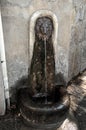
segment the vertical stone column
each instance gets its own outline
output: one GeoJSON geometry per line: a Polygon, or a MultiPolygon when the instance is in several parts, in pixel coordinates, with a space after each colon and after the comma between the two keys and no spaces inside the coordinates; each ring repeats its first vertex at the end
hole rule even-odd
{"type": "MultiPolygon", "coordinates": [[[[5,113],[5,99],[4,86],[3,76],[2,71],[1,58],[1,49],[2,49],[0,45],[0,115],[4,115],[5,113]]],[[[0,14],[0,44],[1,46],[2,38],[2,30],[1,17],[1,11],[0,14]]]]}
{"type": "MultiPolygon", "coordinates": [[[[5,111],[5,101],[4,88],[2,75],[1,62],[0,63],[0,115],[4,115],[5,111]]],[[[1,60],[0,59],[0,61],[1,61],[1,60]]]]}

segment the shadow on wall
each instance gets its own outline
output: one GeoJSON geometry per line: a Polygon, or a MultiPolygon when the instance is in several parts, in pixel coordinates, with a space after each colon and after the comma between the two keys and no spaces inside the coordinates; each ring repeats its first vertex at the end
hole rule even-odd
{"type": "Polygon", "coordinates": [[[64,76],[60,71],[55,77],[55,81],[57,86],[61,85],[66,86],[67,84],[65,80],[64,76]]]}
{"type": "MultiPolygon", "coordinates": [[[[19,90],[26,88],[28,88],[29,91],[30,86],[29,82],[30,84],[30,80],[29,76],[23,76],[23,77],[16,81],[16,83],[11,87],[10,88],[10,96],[11,102],[12,104],[17,103],[17,99],[19,99],[17,97],[19,90]]],[[[62,73],[58,73],[55,77],[55,83],[57,87],[64,86],[62,87],[66,87],[67,84],[62,73]]]]}
{"type": "Polygon", "coordinates": [[[28,76],[23,76],[23,77],[16,81],[16,83],[11,87],[10,88],[10,98],[11,104],[14,103],[12,104],[17,103],[17,96],[20,89],[27,88],[28,86],[28,81],[29,83],[28,79],[29,81],[28,76]]]}

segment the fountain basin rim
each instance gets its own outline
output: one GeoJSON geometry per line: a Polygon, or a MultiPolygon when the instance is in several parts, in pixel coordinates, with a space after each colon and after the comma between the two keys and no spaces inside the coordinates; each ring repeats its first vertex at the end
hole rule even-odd
{"type": "Polygon", "coordinates": [[[23,109],[23,107],[28,109],[28,110],[33,112],[36,113],[34,112],[39,113],[44,113],[48,114],[51,113],[49,114],[54,113],[58,112],[56,113],[67,110],[69,107],[69,96],[67,95],[66,94],[63,98],[66,100],[63,100],[57,103],[55,103],[51,105],[45,105],[43,104],[39,105],[35,103],[32,105],[32,104],[29,100],[31,99],[29,98],[25,100],[27,101],[23,100],[21,102],[21,106],[23,109]]]}
{"type": "Polygon", "coordinates": [[[22,111],[22,109],[20,109],[20,112],[24,122],[27,126],[31,126],[33,128],[38,129],[36,130],[43,128],[41,129],[46,128],[46,129],[53,128],[59,128],[60,126],[66,118],[66,114],[64,117],[62,121],[57,122],[57,121],[54,123],[43,124],[39,123],[35,123],[30,120],[22,111]]]}
{"type": "Polygon", "coordinates": [[[60,102],[53,103],[51,106],[51,104],[45,105],[47,104],[43,104],[39,105],[37,102],[33,102],[29,96],[27,90],[26,90],[22,92],[20,96],[20,110],[21,116],[24,122],[27,126],[30,126],[34,128],[37,128],[37,130],[40,128],[52,128],[57,127],[55,128],[59,127],[66,118],[68,113],[69,107],[69,95],[67,95],[67,93],[64,95],[60,101],[60,102]],[[45,117],[45,119],[43,122],[43,117],[45,117]]]}

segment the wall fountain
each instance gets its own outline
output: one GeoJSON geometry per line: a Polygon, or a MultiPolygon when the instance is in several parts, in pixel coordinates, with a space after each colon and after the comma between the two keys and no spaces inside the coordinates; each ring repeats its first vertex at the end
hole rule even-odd
{"type": "Polygon", "coordinates": [[[22,89],[19,96],[20,96],[20,111],[23,118],[26,123],[27,121],[27,124],[35,127],[36,128],[50,128],[59,126],[63,121],[66,117],[67,112],[69,107],[69,98],[66,91],[66,87],[64,86],[58,86],[56,82],[56,57],[57,59],[56,53],[56,49],[55,47],[57,43],[56,44],[57,33],[56,29],[57,25],[56,18],[55,20],[55,16],[52,12],[46,11],[40,11],[33,14],[33,15],[31,19],[34,26],[31,26],[30,34],[30,68],[28,74],[28,87],[24,89],[22,89]],[[32,35],[34,36],[31,37],[31,34],[32,35]]]}
{"type": "MultiPolygon", "coordinates": [[[[66,85],[62,86],[61,84],[63,81],[62,76],[66,84],[75,76],[83,71],[86,67],[86,40],[85,36],[86,32],[86,17],[85,13],[86,9],[86,2],[81,0],[77,0],[73,1],[69,0],[12,0],[14,1],[8,0],[0,0],[1,18],[2,18],[1,29],[3,25],[4,40],[4,42],[0,42],[0,49],[4,44],[5,48],[5,52],[4,52],[2,48],[1,55],[2,55],[0,67],[0,75],[1,73],[0,80],[0,115],[6,114],[5,113],[6,108],[10,107],[10,100],[12,104],[18,101],[14,98],[16,91],[25,86],[24,81],[26,81],[28,76],[28,82],[27,89],[23,89],[21,93],[19,98],[21,103],[20,106],[21,113],[25,120],[30,124],[38,127],[38,126],[42,125],[46,127],[53,125],[58,125],[58,122],[62,121],[62,118],[66,113],[61,116],[58,115],[62,113],[61,108],[61,103],[64,104],[68,99],[66,92],[66,85]],[[41,49],[43,45],[43,49],[39,52],[43,55],[43,60],[35,56],[36,50],[38,53],[38,46],[35,50],[35,46],[39,40],[37,33],[37,22],[40,17],[43,22],[44,17],[49,18],[50,20],[50,24],[52,27],[51,31],[51,35],[48,40],[45,37],[41,42],[41,49]],[[36,61],[33,63],[33,58],[34,56],[40,59],[40,66],[44,67],[38,67],[36,63],[35,76],[37,80],[33,82],[33,74],[35,66],[36,61]],[[47,54],[49,48],[53,59],[47,59],[47,55],[45,56],[46,52],[47,54]],[[60,106],[60,113],[54,105],[60,106]],[[6,58],[4,63],[3,55],[5,53],[6,53],[6,58]],[[51,80],[49,73],[54,73],[51,80]],[[7,76],[2,74],[1,72],[7,72],[7,76]],[[6,62],[7,68],[2,67],[6,62]],[[52,61],[54,64],[49,66],[52,61]],[[44,87],[47,81],[47,87],[44,87]],[[50,68],[48,73],[48,70],[46,71],[47,68],[50,68]],[[47,112],[43,111],[47,108],[47,112]],[[29,19],[30,23],[27,23],[29,19]],[[30,26],[28,31],[28,25],[30,26]],[[40,71],[43,74],[39,74],[40,71]],[[9,99],[9,102],[6,103],[6,102],[9,99]],[[27,43],[29,39],[29,44],[27,43]],[[48,48],[48,43],[50,43],[48,48]],[[27,53],[29,49],[29,54],[27,53]],[[41,75],[41,80],[39,79],[41,75]],[[36,112],[33,112],[33,108],[34,110],[36,112]],[[55,118],[54,114],[56,116],[56,120],[55,118]],[[55,84],[52,86],[51,84],[55,84]],[[42,108],[39,106],[43,106],[42,108]],[[55,108],[54,110],[51,108],[55,108]],[[35,118],[37,114],[37,118],[35,118]],[[2,77],[4,80],[3,82],[2,77]],[[53,111],[56,110],[56,114],[55,111],[53,111]],[[29,36],[28,34],[29,31],[29,36]],[[38,114],[37,112],[38,109],[38,114]]],[[[71,89],[74,90],[74,85],[71,89]]],[[[44,36],[46,37],[48,33],[44,36]]],[[[50,55],[49,53],[49,57],[51,57],[50,55]]],[[[1,32],[2,35],[2,29],[1,32]]],[[[42,34],[43,37],[43,31],[42,34]]],[[[71,99],[70,102],[71,105],[71,99]]],[[[64,105],[67,106],[69,105],[64,105]]]]}

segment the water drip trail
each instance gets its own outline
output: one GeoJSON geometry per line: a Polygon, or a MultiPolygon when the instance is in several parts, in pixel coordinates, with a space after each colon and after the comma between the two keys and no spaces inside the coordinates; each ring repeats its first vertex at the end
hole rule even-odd
{"type": "MultiPolygon", "coordinates": [[[[46,39],[45,37],[44,42],[45,54],[45,90],[46,96],[48,91],[47,88],[47,52],[46,43],[46,39]]],[[[45,104],[49,103],[48,102],[47,99],[47,95],[45,99],[45,104]]]]}

